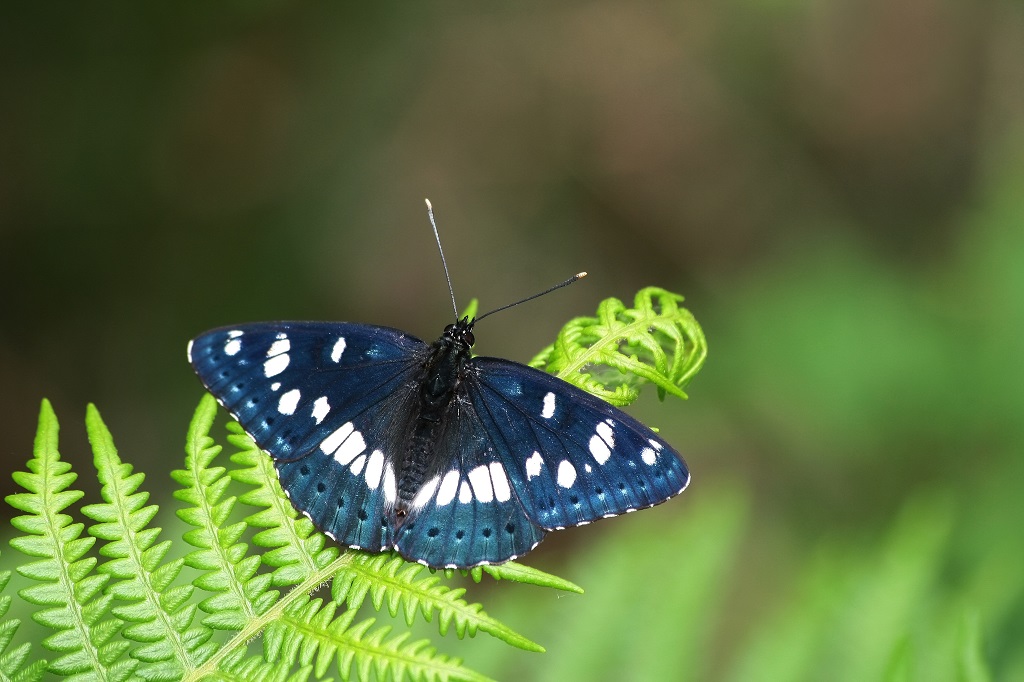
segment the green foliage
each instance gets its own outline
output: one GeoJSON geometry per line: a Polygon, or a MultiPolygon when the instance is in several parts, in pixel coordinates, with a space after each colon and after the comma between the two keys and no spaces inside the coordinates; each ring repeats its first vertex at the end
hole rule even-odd
{"type": "Polygon", "coordinates": [[[627,405],[638,399],[640,386],[648,382],[655,384],[662,399],[666,393],[686,399],[683,389],[701,368],[707,355],[707,345],[702,329],[690,312],[679,306],[684,297],[656,287],[647,287],[636,294],[633,308],[628,308],[617,298],[604,299],[598,308],[596,317],[576,318],[564,326],[554,343],[543,350],[529,364],[554,374],[617,406],[627,405]]]}
{"type": "MultiPolygon", "coordinates": [[[[43,659],[27,665],[25,664],[31,652],[31,646],[27,643],[23,643],[9,650],[8,648],[14,638],[21,623],[17,618],[4,619],[10,609],[12,598],[4,594],[0,599],[0,680],[12,682],[32,682],[41,679],[48,663],[43,659]]],[[[1,571],[0,576],[0,594],[5,590],[11,577],[10,571],[1,571]]]]}
{"type": "MultiPolygon", "coordinates": [[[[334,669],[342,679],[489,680],[413,634],[411,628],[436,621],[437,632],[461,639],[482,632],[512,647],[542,653],[544,648],[486,613],[480,604],[467,601],[456,571],[434,572],[396,556],[339,549],[291,506],[282,490],[270,459],[234,422],[227,425],[230,462],[219,459],[223,448],[210,436],[217,412],[216,401],[207,394],[200,402],[187,432],[184,468],[172,472],[186,550],[152,524],[159,511],[142,488],[146,477],[121,460],[112,438],[95,407],[88,405],[86,425],[103,501],[78,509],[91,524],[75,523],[69,511],[84,495],[72,487],[78,477],[58,453],[58,421],[48,401],[42,403],[33,459],[13,478],[26,492],[7,496],[8,504],[25,513],[11,522],[20,533],[10,544],[34,560],[16,568],[30,584],[17,594],[36,608],[31,618],[52,633],[41,644],[54,658],[32,661],[32,644],[23,643],[6,652],[20,624],[16,618],[0,622],[0,682],[30,682],[48,673],[76,680],[221,680],[239,682],[323,679],[334,669]],[[371,610],[406,626],[401,630],[363,613],[371,610]],[[312,594],[330,583],[329,598],[312,594]]],[[[703,338],[689,314],[676,307],[679,297],[652,288],[638,295],[639,311],[627,311],[614,298],[600,306],[607,330],[582,355],[568,340],[582,337],[568,330],[545,356],[554,368],[584,358],[573,372],[595,390],[601,386],[585,373],[604,361],[677,395],[703,360],[703,338]]],[[[511,562],[464,571],[477,584],[484,576],[581,594],[574,582],[511,562]]],[[[636,391],[632,379],[603,394],[621,397],[636,391]]],[[[0,619],[7,613],[12,599],[0,597],[0,619]]],[[[0,590],[7,586],[11,572],[0,572],[0,590]]]]}
{"type": "Polygon", "coordinates": [[[12,525],[24,534],[11,540],[12,546],[27,555],[39,559],[18,568],[20,574],[34,581],[33,585],[19,591],[20,597],[40,608],[32,618],[55,632],[42,643],[47,650],[60,654],[48,663],[49,670],[75,680],[82,679],[126,680],[132,676],[139,662],[123,657],[129,643],[117,636],[124,623],[111,615],[112,593],[105,591],[110,575],[95,572],[96,558],[87,555],[96,539],[80,536],[85,525],[72,522],[71,516],[62,512],[83,497],[80,491],[69,489],[77,477],[61,459],[58,450],[58,422],[49,403],[44,401],[41,410],[34,457],[28,464],[29,472],[14,472],[14,480],[28,492],[7,496],[8,504],[27,514],[13,518],[12,525]],[[95,678],[95,671],[104,671],[101,677],[95,678]]]}
{"type": "MultiPolygon", "coordinates": [[[[40,679],[44,671],[76,680],[322,680],[332,668],[344,679],[487,680],[455,658],[438,652],[430,643],[361,615],[363,605],[392,615],[404,614],[406,625],[436,620],[441,635],[451,630],[460,638],[483,632],[521,649],[543,652],[543,648],[487,614],[480,605],[464,600],[465,588],[450,586],[443,576],[389,554],[372,555],[325,545],[325,538],[286,501],[269,460],[235,424],[229,426],[228,441],[237,447],[230,468],[216,465],[222,449],[210,436],[217,410],[213,397],[204,396],[188,429],[185,468],[171,474],[181,487],[174,495],[185,504],[177,514],[190,527],[183,540],[195,549],[170,561],[172,541],[157,542],[162,529],[150,525],[158,511],[141,489],[145,477],[120,460],[112,439],[94,406],[89,406],[86,422],[104,502],[80,508],[91,521],[89,538],[65,511],[83,496],[71,487],[77,477],[57,453],[57,420],[48,402],[43,403],[34,457],[14,478],[27,492],[8,496],[8,503],[26,513],[12,522],[24,535],[10,540],[13,547],[38,560],[18,567],[18,572],[33,583],[18,594],[37,608],[32,618],[53,632],[41,645],[58,654],[53,660],[29,662],[31,644],[22,644],[0,657],[0,679],[21,682],[40,679]],[[333,584],[329,600],[309,596],[327,582],[333,584]],[[103,564],[88,554],[98,538],[103,564]],[[238,503],[252,511],[236,521],[238,503]],[[259,653],[251,652],[255,640],[263,644],[259,653]],[[250,551],[247,534],[259,551],[250,551]]],[[[495,575],[565,589],[579,588],[539,571],[508,566],[495,575]]],[[[19,625],[15,619],[0,622],[0,651],[6,649],[19,625]]],[[[0,602],[0,618],[11,605],[7,595],[0,602]]],[[[0,574],[0,587],[6,586],[10,573],[0,574]]]]}

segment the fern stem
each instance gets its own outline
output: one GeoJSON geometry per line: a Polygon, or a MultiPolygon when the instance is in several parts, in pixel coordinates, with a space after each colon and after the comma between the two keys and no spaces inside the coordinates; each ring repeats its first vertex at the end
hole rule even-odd
{"type": "Polygon", "coordinates": [[[250,640],[257,636],[269,624],[282,618],[287,608],[295,601],[302,598],[315,590],[348,564],[352,562],[355,555],[351,552],[345,552],[329,564],[312,572],[300,583],[282,597],[272,606],[261,614],[252,616],[245,627],[240,630],[221,648],[201,665],[186,673],[182,678],[183,682],[197,682],[216,672],[224,660],[238,650],[244,649],[250,640]]]}

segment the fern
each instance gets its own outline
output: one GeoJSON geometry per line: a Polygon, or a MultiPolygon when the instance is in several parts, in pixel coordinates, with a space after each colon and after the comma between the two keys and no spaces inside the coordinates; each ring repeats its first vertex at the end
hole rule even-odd
{"type": "Polygon", "coordinates": [[[684,297],[656,287],[646,287],[636,294],[633,308],[628,308],[616,298],[608,298],[599,305],[596,317],[576,318],[565,325],[554,343],[543,350],[530,362],[531,366],[545,370],[617,406],[627,405],[638,399],[640,386],[649,382],[655,384],[662,399],[666,393],[682,398],[687,397],[683,389],[701,368],[707,355],[707,346],[703,331],[691,313],[679,305],[684,297]]]}
{"type": "MultiPolygon", "coordinates": [[[[24,643],[8,651],[7,649],[14,637],[21,623],[18,619],[13,618],[5,620],[0,620],[0,679],[6,682],[33,682],[41,678],[48,664],[45,660],[37,661],[26,666],[25,664],[31,652],[30,644],[24,643]]],[[[10,596],[0,596],[0,619],[7,615],[10,608],[12,600],[10,596]]],[[[0,594],[5,589],[11,577],[10,571],[1,571],[0,576],[0,594]]]]}
{"type": "Polygon", "coordinates": [[[146,680],[175,680],[181,678],[183,671],[209,656],[215,645],[208,643],[212,633],[208,628],[193,625],[195,605],[189,603],[195,588],[189,584],[170,587],[180,575],[184,561],[179,559],[160,565],[171,546],[171,541],[156,542],[160,528],[146,528],[158,512],[157,505],[145,506],[149,494],[139,491],[145,476],[140,473],[133,474],[131,465],[121,462],[111,436],[94,405],[88,405],[86,424],[105,503],[85,506],[81,512],[96,523],[89,528],[90,534],[107,542],[99,553],[111,559],[98,567],[99,573],[114,578],[107,592],[117,600],[111,613],[125,622],[124,638],[136,643],[130,655],[141,663],[136,673],[146,680]]]}
{"type": "Polygon", "coordinates": [[[36,583],[18,592],[23,599],[42,608],[34,613],[34,620],[56,632],[41,643],[44,647],[61,655],[48,663],[48,670],[78,680],[126,680],[132,676],[139,661],[122,658],[129,643],[116,637],[124,622],[109,616],[112,595],[103,591],[110,576],[95,572],[96,559],[87,555],[95,539],[81,536],[84,526],[62,512],[81,498],[83,493],[69,488],[78,476],[70,471],[70,465],[60,460],[58,449],[58,423],[49,402],[43,401],[35,446],[35,458],[28,462],[29,472],[14,472],[14,480],[29,492],[10,495],[6,499],[11,506],[28,514],[12,519],[12,525],[27,535],[11,539],[11,545],[22,552],[39,560],[19,567],[18,572],[36,583]]]}
{"type": "MultiPolygon", "coordinates": [[[[324,678],[333,668],[342,679],[487,680],[429,643],[362,615],[364,610],[382,611],[412,627],[418,620],[435,624],[440,636],[452,631],[459,639],[482,632],[515,647],[541,653],[544,648],[486,613],[481,605],[465,600],[466,587],[451,584],[455,571],[435,572],[391,554],[371,554],[338,548],[292,507],[281,489],[272,462],[234,422],[227,425],[230,461],[219,460],[223,448],[210,436],[217,413],[216,401],[207,394],[200,402],[187,432],[185,467],[173,472],[179,517],[187,529],[175,529],[192,550],[186,551],[151,524],[159,511],[144,490],[145,477],[120,459],[112,438],[94,405],[87,406],[86,425],[103,501],[78,508],[91,525],[74,522],[71,513],[84,494],[72,487],[77,476],[58,454],[58,421],[48,401],[42,403],[33,459],[13,478],[25,491],[6,497],[9,504],[24,513],[11,522],[21,533],[10,545],[33,559],[16,570],[31,583],[17,594],[36,608],[33,619],[52,632],[41,644],[56,655],[48,660],[32,660],[30,643],[8,649],[20,624],[16,618],[0,621],[0,682],[31,682],[48,673],[76,680],[221,680],[235,682],[289,682],[324,678]],[[310,595],[324,584],[332,585],[328,599],[310,595]]],[[[638,295],[638,310],[628,312],[614,298],[601,304],[599,322],[575,320],[543,355],[546,364],[594,388],[601,385],[594,372],[598,362],[657,384],[662,391],[677,394],[703,361],[703,336],[673,295],[650,288],[638,295]]],[[[583,589],[561,578],[513,562],[461,572],[480,583],[483,575],[577,593],[583,589]]],[[[602,395],[625,396],[640,383],[630,378],[603,389],[602,395]]],[[[0,620],[7,614],[12,597],[0,595],[0,620]]],[[[0,572],[0,592],[7,586],[11,572],[0,572]]]]}

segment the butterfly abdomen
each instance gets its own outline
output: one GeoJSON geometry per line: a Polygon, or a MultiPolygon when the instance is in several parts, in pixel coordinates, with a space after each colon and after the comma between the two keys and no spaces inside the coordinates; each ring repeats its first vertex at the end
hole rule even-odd
{"type": "Polygon", "coordinates": [[[416,423],[415,431],[410,439],[399,471],[398,490],[398,500],[396,506],[396,512],[399,517],[405,516],[413,505],[416,494],[422,487],[429,471],[436,429],[436,423],[419,419],[416,423]]]}
{"type": "Polygon", "coordinates": [[[462,374],[471,355],[467,343],[460,337],[447,330],[432,346],[431,353],[424,365],[422,377],[418,380],[420,388],[418,412],[409,437],[399,469],[396,514],[400,519],[408,515],[409,511],[417,506],[417,494],[437,467],[434,455],[440,427],[454,396],[462,374]]]}

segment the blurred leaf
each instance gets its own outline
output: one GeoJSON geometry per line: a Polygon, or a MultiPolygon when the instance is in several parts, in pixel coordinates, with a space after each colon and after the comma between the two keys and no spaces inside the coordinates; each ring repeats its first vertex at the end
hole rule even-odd
{"type": "Polygon", "coordinates": [[[958,673],[957,682],[990,682],[991,678],[983,655],[981,630],[977,613],[966,613],[962,620],[959,640],[958,673]]]}
{"type": "Polygon", "coordinates": [[[720,391],[743,402],[752,423],[787,444],[778,451],[816,462],[824,459],[869,460],[889,457],[894,444],[916,441],[922,434],[952,432],[958,425],[956,405],[949,400],[948,372],[958,368],[956,339],[941,310],[930,309],[911,281],[851,244],[843,243],[801,251],[748,279],[729,302],[731,324],[721,323],[720,353],[729,359],[720,391]]]}
{"type": "Polygon", "coordinates": [[[587,596],[576,603],[570,618],[548,637],[549,649],[559,654],[541,663],[532,675],[536,680],[569,680],[678,679],[681,670],[700,680],[709,665],[709,644],[719,618],[729,576],[748,521],[748,494],[737,486],[706,486],[699,494],[684,498],[686,503],[659,510],[669,522],[662,522],[654,512],[646,512],[646,522],[625,522],[606,529],[597,545],[578,561],[581,568],[585,566],[587,596]]]}
{"type": "Polygon", "coordinates": [[[952,519],[949,501],[941,496],[923,495],[907,503],[882,547],[875,550],[827,548],[794,583],[794,593],[776,617],[760,624],[747,647],[742,648],[729,679],[778,681],[811,679],[848,680],[880,679],[886,675],[904,675],[910,664],[912,651],[906,638],[915,622],[928,608],[952,519]],[[898,646],[907,646],[907,652],[899,651],[898,646]]]}

